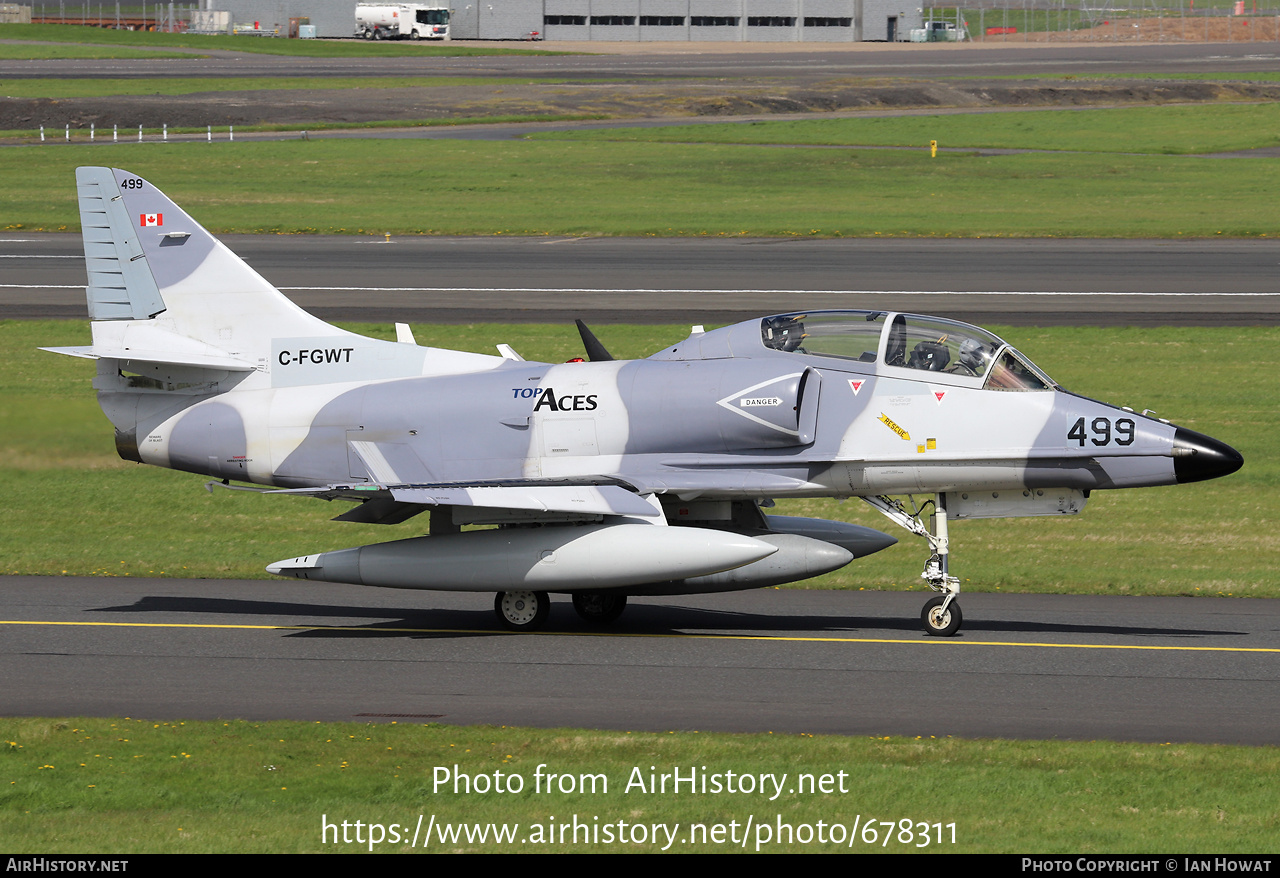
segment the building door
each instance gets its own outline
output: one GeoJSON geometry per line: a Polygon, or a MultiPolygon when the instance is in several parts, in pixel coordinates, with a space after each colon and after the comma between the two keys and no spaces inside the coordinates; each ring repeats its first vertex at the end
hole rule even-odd
{"type": "Polygon", "coordinates": [[[897,34],[898,16],[890,16],[887,20],[887,41],[892,42],[897,41],[897,34]]]}

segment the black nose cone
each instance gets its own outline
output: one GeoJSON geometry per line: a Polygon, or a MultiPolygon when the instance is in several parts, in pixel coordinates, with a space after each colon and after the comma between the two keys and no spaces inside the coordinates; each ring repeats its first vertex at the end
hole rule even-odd
{"type": "Polygon", "coordinates": [[[1174,461],[1175,475],[1179,484],[1210,479],[1234,473],[1243,466],[1243,457],[1238,451],[1226,444],[1210,437],[1178,426],[1174,439],[1174,461]]]}

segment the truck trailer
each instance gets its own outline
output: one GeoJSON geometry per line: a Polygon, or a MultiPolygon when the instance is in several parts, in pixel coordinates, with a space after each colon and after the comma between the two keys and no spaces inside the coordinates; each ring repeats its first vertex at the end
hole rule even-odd
{"type": "Polygon", "coordinates": [[[449,40],[449,10],[447,6],[413,4],[393,5],[357,4],[355,8],[356,36],[371,40],[408,38],[414,40],[424,39],[449,40]]]}

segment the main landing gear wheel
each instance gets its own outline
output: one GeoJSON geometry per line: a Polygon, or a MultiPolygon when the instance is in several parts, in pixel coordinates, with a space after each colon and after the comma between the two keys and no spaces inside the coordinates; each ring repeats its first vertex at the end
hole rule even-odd
{"type": "Polygon", "coordinates": [[[576,593],[571,596],[574,609],[583,620],[596,625],[607,625],[617,620],[625,608],[627,600],[626,595],[615,594],[607,593],[576,593]]]}
{"type": "Polygon", "coordinates": [[[926,602],[922,611],[921,618],[927,635],[947,637],[953,636],[961,626],[962,616],[958,602],[952,600],[949,606],[943,611],[943,605],[947,600],[947,596],[935,596],[926,602]]]}
{"type": "Polygon", "coordinates": [[[534,631],[541,628],[549,615],[550,601],[546,592],[534,591],[514,591],[512,592],[501,592],[496,595],[494,608],[501,624],[509,630],[518,631],[534,631]]]}

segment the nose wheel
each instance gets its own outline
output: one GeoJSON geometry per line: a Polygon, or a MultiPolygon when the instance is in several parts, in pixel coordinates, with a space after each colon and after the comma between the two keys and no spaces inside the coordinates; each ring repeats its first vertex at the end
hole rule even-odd
{"type": "Polygon", "coordinates": [[[936,596],[927,601],[921,613],[921,619],[926,633],[933,636],[949,637],[954,635],[960,627],[963,621],[960,606],[954,599],[954,594],[944,596],[936,596]]]}
{"type": "Polygon", "coordinates": [[[500,623],[509,630],[525,632],[538,630],[544,625],[549,614],[550,602],[547,592],[533,591],[500,592],[496,595],[494,607],[500,623]]]}

